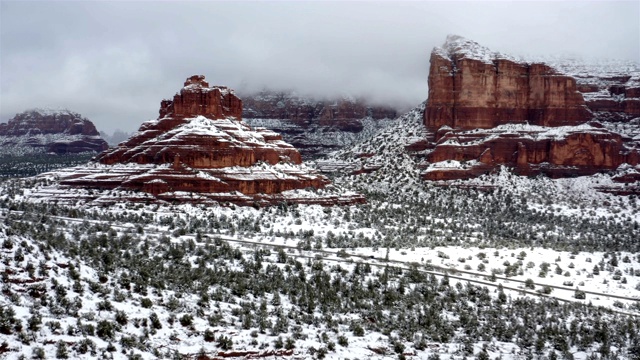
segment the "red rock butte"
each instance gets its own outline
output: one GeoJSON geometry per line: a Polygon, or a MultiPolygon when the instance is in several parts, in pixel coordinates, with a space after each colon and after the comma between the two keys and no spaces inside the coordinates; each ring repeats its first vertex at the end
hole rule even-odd
{"type": "Polygon", "coordinates": [[[583,97],[577,90],[576,81],[571,77],[560,74],[545,64],[531,64],[514,60],[492,53],[474,42],[451,35],[443,47],[434,49],[431,53],[429,79],[429,92],[425,116],[425,124],[429,129],[436,130],[445,125],[458,129],[492,128],[498,125],[508,123],[528,123],[533,125],[550,126],[577,125],[591,119],[592,115],[585,104],[583,97]]]}
{"type": "Polygon", "coordinates": [[[429,77],[429,93],[424,114],[424,124],[433,135],[429,140],[408,148],[412,150],[432,149],[425,158],[430,164],[423,175],[426,180],[447,180],[471,178],[495,170],[502,165],[514,167],[519,174],[532,175],[543,173],[553,177],[586,175],[613,170],[626,163],[635,166],[640,158],[637,144],[603,127],[585,101],[573,77],[562,74],[546,64],[526,62],[490,51],[476,43],[458,36],[449,36],[443,47],[436,47],[431,53],[429,77]]]}
{"type": "MultiPolygon", "coordinates": [[[[132,163],[145,164],[181,164],[195,169],[220,168],[235,166],[247,167],[262,161],[273,165],[283,162],[301,164],[301,156],[294,147],[284,142],[279,134],[262,128],[252,129],[241,121],[242,111],[242,102],[229,88],[218,86],[210,87],[202,75],[194,75],[187,79],[179,93],[170,100],[162,100],[158,120],[144,122],[138,132],[125,142],[97,157],[97,161],[103,164],[132,163]]],[[[308,186],[321,187],[319,182],[308,186]]]]}
{"type": "Polygon", "coordinates": [[[136,134],[126,141],[100,154],[94,162],[82,167],[70,168],[58,174],[61,178],[60,184],[64,186],[104,189],[131,190],[148,194],[154,199],[172,202],[227,202],[245,205],[263,205],[283,202],[302,203],[316,203],[326,205],[360,203],[365,199],[359,194],[344,195],[324,188],[331,183],[328,179],[303,164],[299,152],[291,145],[283,141],[281,136],[273,131],[261,128],[252,128],[242,121],[242,101],[235,95],[233,90],[220,86],[210,86],[202,75],[194,75],[187,79],[182,89],[171,100],[162,100],[158,119],[144,122],[136,134]],[[306,191],[302,189],[324,189],[320,193],[306,191]]]}

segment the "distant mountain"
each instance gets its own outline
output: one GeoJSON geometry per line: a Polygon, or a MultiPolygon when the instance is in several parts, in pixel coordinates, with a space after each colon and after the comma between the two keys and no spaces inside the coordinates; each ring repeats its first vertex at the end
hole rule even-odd
{"type": "Polygon", "coordinates": [[[347,96],[324,99],[298,95],[294,92],[266,90],[260,92],[242,95],[243,103],[243,119],[252,126],[262,126],[278,132],[283,135],[284,140],[295,146],[306,159],[315,158],[369,137],[379,130],[389,125],[398,115],[398,110],[391,106],[378,105],[372,104],[363,99],[359,99],[347,96]]]}
{"type": "Polygon", "coordinates": [[[108,147],[107,142],[101,138],[93,123],[79,114],[66,110],[31,109],[16,115],[6,123],[0,124],[0,153],[7,155],[22,155],[36,153],[74,154],[105,151],[108,147]]]}

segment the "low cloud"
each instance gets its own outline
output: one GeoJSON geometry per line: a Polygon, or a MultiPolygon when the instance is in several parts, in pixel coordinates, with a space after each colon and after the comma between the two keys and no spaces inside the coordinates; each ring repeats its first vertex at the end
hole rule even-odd
{"type": "Polygon", "coordinates": [[[156,2],[36,2],[1,1],[0,6],[0,120],[5,121],[27,108],[40,107],[67,108],[81,113],[94,121],[101,131],[135,130],[142,121],[156,117],[160,100],[171,97],[181,86],[185,78],[193,74],[204,74],[210,83],[228,86],[246,92],[267,88],[296,90],[301,93],[327,97],[346,94],[369,97],[372,101],[408,108],[426,100],[429,55],[432,48],[442,44],[447,34],[455,33],[472,39],[492,49],[522,56],[562,56],[640,60],[640,4],[636,2],[156,2]]]}

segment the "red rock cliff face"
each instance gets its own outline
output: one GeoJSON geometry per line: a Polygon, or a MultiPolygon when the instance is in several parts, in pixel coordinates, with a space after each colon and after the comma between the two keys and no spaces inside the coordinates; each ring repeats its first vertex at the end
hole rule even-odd
{"type": "Polygon", "coordinates": [[[279,134],[265,129],[259,129],[255,131],[241,121],[242,102],[229,88],[218,86],[210,87],[202,75],[195,75],[187,79],[179,93],[175,95],[173,100],[162,100],[158,120],[143,123],[139,131],[126,142],[111,150],[100,155],[97,160],[104,164],[126,163],[153,164],[172,163],[176,157],[185,165],[194,168],[220,168],[234,166],[251,166],[260,160],[273,165],[283,161],[301,164],[301,158],[296,149],[284,142],[279,134]]]}
{"type": "Polygon", "coordinates": [[[433,133],[434,144],[423,148],[433,148],[426,158],[430,164],[424,174],[424,178],[430,180],[447,180],[474,177],[494,170],[501,165],[513,166],[519,174],[528,175],[543,173],[555,177],[585,175],[617,169],[623,163],[638,165],[638,147],[632,143],[626,143],[624,137],[599,126],[587,125],[594,117],[578,90],[587,91],[588,87],[581,85],[579,89],[574,78],[561,74],[544,64],[529,64],[492,53],[474,42],[454,36],[448,38],[443,48],[437,48],[432,52],[429,76],[429,94],[424,115],[425,126],[433,133]]]}
{"type": "Polygon", "coordinates": [[[185,81],[184,86],[179,93],[174,96],[173,100],[163,100],[161,103],[160,114],[159,118],[163,118],[169,115],[175,119],[188,118],[200,115],[213,119],[232,117],[240,120],[242,117],[242,101],[231,91],[227,87],[219,86],[209,87],[208,82],[204,80],[204,76],[200,75],[193,75],[185,81]]]}
{"type": "Polygon", "coordinates": [[[231,90],[223,87],[210,87],[203,76],[191,76],[172,101],[162,100],[159,119],[143,123],[139,131],[127,141],[103,153],[96,158],[98,165],[84,167],[63,175],[61,185],[111,189],[124,189],[148,193],[158,200],[199,202],[206,201],[231,202],[244,205],[286,202],[319,203],[326,205],[363,202],[364,198],[360,195],[343,198],[321,196],[293,198],[281,193],[291,190],[310,188],[323,189],[329,182],[327,178],[301,164],[301,156],[295,148],[282,140],[279,134],[267,129],[254,129],[241,121],[241,102],[231,90]]]}
{"type": "Polygon", "coordinates": [[[429,75],[429,95],[425,112],[425,126],[434,131],[445,125],[455,129],[491,128],[504,123],[528,123],[536,125],[551,126],[576,125],[584,122],[592,117],[576,87],[576,82],[573,78],[559,74],[545,64],[529,64],[503,58],[468,40],[457,37],[450,37],[444,47],[435,49],[431,55],[431,65],[429,75]]]}

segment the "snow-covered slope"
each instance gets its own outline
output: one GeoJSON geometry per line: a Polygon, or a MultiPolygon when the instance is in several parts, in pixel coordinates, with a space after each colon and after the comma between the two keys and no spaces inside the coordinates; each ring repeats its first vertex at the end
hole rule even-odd
{"type": "MultiPolygon", "coordinates": [[[[415,185],[422,182],[419,178],[420,171],[418,167],[419,160],[414,153],[410,154],[405,147],[426,138],[428,134],[422,122],[424,103],[394,120],[390,126],[380,131],[370,138],[331,154],[325,159],[316,162],[316,166],[322,171],[329,173],[336,171],[341,174],[348,174],[358,170],[379,169],[373,173],[356,177],[364,179],[360,185],[372,189],[378,188],[384,191],[387,187],[410,188],[415,185]]],[[[350,181],[341,177],[339,181],[350,181]]]]}
{"type": "Polygon", "coordinates": [[[34,194],[42,193],[54,179],[43,177],[1,183],[0,200],[3,288],[0,298],[0,328],[4,333],[3,356],[7,357],[148,359],[206,355],[211,358],[360,358],[383,359],[402,356],[421,358],[451,357],[516,359],[541,353],[585,359],[594,352],[606,352],[629,358],[636,352],[640,287],[638,244],[640,215],[636,198],[593,192],[593,187],[611,180],[605,175],[559,180],[515,176],[506,170],[474,180],[490,191],[453,187],[444,188],[420,179],[420,153],[407,152],[406,147],[427,136],[421,122],[422,105],[403,116],[373,138],[331,155],[333,164],[347,164],[354,170],[376,165],[377,170],[359,175],[337,172],[333,174],[336,184],[368,194],[368,204],[352,206],[285,205],[267,208],[190,205],[147,205],[123,200],[132,194],[111,192],[115,205],[102,203],[57,205],[50,201],[35,201],[34,194]],[[571,329],[598,329],[610,342],[587,331],[571,329]]]}
{"type": "MultiPolygon", "coordinates": [[[[563,179],[516,176],[507,167],[467,181],[433,182],[422,180],[424,157],[431,151],[423,142],[429,135],[423,124],[423,103],[372,137],[330,155],[327,159],[304,165],[326,170],[339,187],[367,195],[367,204],[332,206],[279,204],[269,207],[199,204],[147,203],[129,191],[101,191],[110,202],[82,202],[79,198],[97,193],[94,189],[60,192],[69,201],[54,201],[42,195],[51,190],[56,175],[0,182],[0,271],[3,275],[3,290],[0,294],[0,353],[7,358],[195,358],[388,359],[393,358],[452,359],[595,358],[633,358],[640,353],[640,202],[636,196],[620,196],[595,190],[613,185],[611,173],[563,179]]],[[[249,171],[278,165],[261,164],[243,169],[249,171]]],[[[144,167],[134,162],[119,169],[144,167]]],[[[556,136],[542,129],[538,135],[556,136]]]]}

